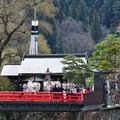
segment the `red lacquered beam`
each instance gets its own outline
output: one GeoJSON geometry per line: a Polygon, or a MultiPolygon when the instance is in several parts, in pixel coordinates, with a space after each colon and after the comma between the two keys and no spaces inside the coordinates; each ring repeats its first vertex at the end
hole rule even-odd
{"type": "Polygon", "coordinates": [[[57,101],[61,101],[59,102],[63,101],[74,102],[72,101],[80,102],[84,101],[84,94],[90,93],[88,92],[83,92],[85,93],[81,92],[75,93],[70,94],[66,92],[25,92],[13,91],[15,92],[11,91],[1,91],[0,94],[0,100],[3,101],[54,101],[52,102],[57,101]]]}

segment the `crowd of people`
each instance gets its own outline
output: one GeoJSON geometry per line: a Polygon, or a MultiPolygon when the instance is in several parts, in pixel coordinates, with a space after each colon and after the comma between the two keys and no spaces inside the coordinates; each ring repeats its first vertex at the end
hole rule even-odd
{"type": "Polygon", "coordinates": [[[43,87],[44,91],[57,92],[63,92],[64,91],[70,93],[74,93],[82,91],[82,92],[89,91],[93,90],[93,88],[88,86],[85,88],[86,87],[81,87],[73,83],[67,82],[69,83],[63,82],[65,83],[61,83],[58,81],[51,81],[51,83],[47,82],[44,82],[44,89],[43,87]]]}
{"type": "MultiPolygon", "coordinates": [[[[43,91],[48,92],[66,92],[71,93],[82,92],[80,91],[84,92],[93,90],[93,88],[88,86],[89,87],[84,88],[86,87],[81,87],[73,83],[68,82],[68,83],[65,82],[61,83],[58,81],[44,81],[43,84],[43,91]]],[[[38,82],[28,81],[27,85],[25,82],[22,87],[23,89],[23,91],[30,92],[39,92],[41,87],[41,84],[38,82]]]]}
{"type": "Polygon", "coordinates": [[[22,88],[24,92],[39,92],[40,90],[41,84],[38,82],[28,81],[26,85],[26,83],[23,84],[22,88]]]}

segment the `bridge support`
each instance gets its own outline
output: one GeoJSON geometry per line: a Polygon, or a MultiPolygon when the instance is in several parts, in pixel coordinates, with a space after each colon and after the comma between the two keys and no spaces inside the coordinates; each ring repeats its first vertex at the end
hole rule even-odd
{"type": "Polygon", "coordinates": [[[32,112],[77,112],[81,111],[81,108],[82,110],[84,104],[81,102],[47,102],[31,101],[0,101],[0,111],[17,111],[32,112]]]}

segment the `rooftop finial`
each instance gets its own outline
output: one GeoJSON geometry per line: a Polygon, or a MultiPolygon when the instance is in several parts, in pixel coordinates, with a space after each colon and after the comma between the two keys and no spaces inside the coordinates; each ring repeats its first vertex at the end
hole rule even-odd
{"type": "Polygon", "coordinates": [[[36,8],[37,4],[36,0],[34,0],[34,20],[36,20],[36,8]]]}
{"type": "Polygon", "coordinates": [[[29,54],[38,54],[38,43],[37,39],[38,35],[38,21],[36,17],[36,8],[37,4],[36,0],[33,0],[34,10],[34,20],[32,20],[31,31],[31,36],[30,49],[29,54]]]}
{"type": "Polygon", "coordinates": [[[36,5],[34,8],[34,20],[36,20],[36,5]]]}

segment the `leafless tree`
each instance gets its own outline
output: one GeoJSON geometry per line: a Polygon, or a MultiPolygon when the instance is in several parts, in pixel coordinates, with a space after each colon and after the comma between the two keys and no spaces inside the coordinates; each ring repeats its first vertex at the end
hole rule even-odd
{"type": "Polygon", "coordinates": [[[87,32],[83,31],[82,26],[82,24],[81,23],[76,21],[77,20],[70,19],[66,19],[68,20],[63,20],[61,24],[59,26],[59,32],[61,37],[59,38],[61,38],[60,42],[62,43],[64,53],[76,53],[89,52],[93,50],[94,43],[93,42],[91,38],[91,36],[89,32],[87,32]]]}

